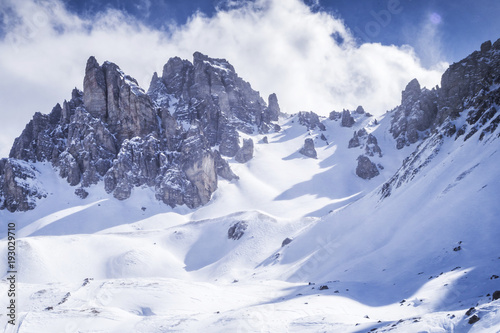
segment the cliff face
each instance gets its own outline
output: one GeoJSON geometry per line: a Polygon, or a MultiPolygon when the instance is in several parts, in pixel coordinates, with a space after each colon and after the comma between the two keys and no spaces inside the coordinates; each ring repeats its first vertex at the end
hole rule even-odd
{"type": "MultiPolygon", "coordinates": [[[[252,134],[256,130],[267,132],[275,128],[271,121],[276,120],[280,111],[276,95],[269,96],[269,109],[257,91],[252,90],[251,85],[238,77],[233,67],[225,59],[212,59],[200,53],[195,53],[193,63],[179,58],[171,58],[164,67],[162,77],[154,74],[148,93],[139,87],[136,80],[122,72],[116,64],[107,61],[101,66],[93,56],[88,59],[83,84],[83,92],[74,89],[70,100],[55,106],[49,115],[36,113],[12,147],[9,160],[3,160],[0,170],[2,190],[2,205],[11,211],[32,209],[35,205],[34,200],[22,200],[23,196],[41,197],[40,192],[35,193],[11,180],[9,171],[17,159],[28,162],[50,161],[71,186],[85,187],[103,182],[106,190],[120,200],[127,199],[136,186],[148,186],[154,188],[157,199],[171,206],[184,205],[194,208],[207,203],[217,188],[218,176],[231,180],[237,178],[221,155],[233,157],[239,153],[246,156],[245,162],[251,157],[246,146],[240,147],[239,131],[252,134]],[[213,149],[218,144],[220,152],[213,149]]],[[[36,178],[29,169],[24,168],[24,176],[36,178]]]]}
{"type": "Polygon", "coordinates": [[[391,129],[394,136],[397,140],[397,148],[401,148],[405,144],[412,143],[413,132],[416,138],[421,137],[422,141],[411,155],[406,158],[397,173],[387,182],[383,186],[381,192],[382,197],[390,196],[393,190],[410,181],[438,155],[444,143],[450,140],[459,141],[466,141],[476,135],[478,141],[488,142],[494,139],[494,133],[500,122],[500,115],[497,108],[500,103],[500,39],[493,44],[489,42],[481,44],[481,50],[473,53],[459,62],[451,65],[444,73],[441,80],[441,87],[430,91],[416,88],[416,80],[412,81],[403,93],[403,102],[401,107],[396,108],[391,129]],[[402,106],[412,106],[409,116],[404,116],[407,109],[402,106]]]}
{"type": "MultiPolygon", "coordinates": [[[[476,51],[461,61],[453,64],[446,70],[441,79],[441,88],[437,87],[431,90],[421,89],[417,79],[412,80],[403,91],[401,105],[396,108],[391,125],[391,132],[396,140],[398,149],[416,142],[429,134],[429,131],[435,130],[445,123],[449,121],[448,131],[456,131],[459,137],[467,132],[466,139],[472,135],[495,115],[500,95],[497,88],[500,81],[500,39],[493,44],[489,41],[482,44],[480,51],[476,51]],[[458,129],[454,127],[453,120],[459,117],[464,111],[468,112],[468,122],[458,129]]],[[[485,127],[483,136],[492,130],[485,127]]]]}
{"type": "MultiPolygon", "coordinates": [[[[224,59],[213,59],[196,51],[192,62],[174,57],[164,65],[162,75],[154,74],[147,92],[139,87],[136,80],[122,72],[118,66],[109,62],[100,65],[94,57],[88,58],[83,82],[84,92],[74,89],[70,100],[55,106],[49,114],[36,113],[12,147],[9,159],[2,159],[0,165],[0,207],[12,211],[34,209],[37,199],[45,195],[36,170],[30,163],[48,161],[71,186],[79,186],[74,192],[79,195],[86,192],[82,189],[100,183],[120,201],[129,198],[135,187],[146,186],[154,189],[156,198],[171,206],[185,205],[194,208],[207,203],[218,186],[218,176],[232,180],[239,178],[232,172],[224,156],[244,164],[254,157],[254,144],[251,139],[241,140],[240,134],[266,133],[281,130],[275,122],[281,112],[276,94],[268,96],[268,104],[250,84],[239,77],[230,63],[224,59]]],[[[395,141],[395,150],[420,142],[413,153],[406,158],[401,168],[383,187],[381,196],[387,196],[402,184],[409,181],[436,156],[446,140],[468,140],[477,133],[478,140],[488,141],[500,122],[498,111],[500,103],[500,39],[494,43],[486,42],[476,51],[463,60],[450,66],[442,77],[441,86],[429,90],[421,87],[417,80],[412,80],[402,93],[401,105],[392,111],[390,131],[395,141]]],[[[375,137],[360,128],[349,142],[349,148],[359,147],[365,150],[358,158],[357,175],[369,179],[377,176],[382,166],[371,161],[383,155],[375,137]]],[[[356,111],[332,112],[329,118],[341,121],[341,127],[352,127],[365,111],[360,106],[356,111]]],[[[314,112],[299,112],[299,123],[309,129],[327,130],[314,112]]],[[[303,152],[310,157],[315,157],[314,143],[306,142],[303,152]]]]}

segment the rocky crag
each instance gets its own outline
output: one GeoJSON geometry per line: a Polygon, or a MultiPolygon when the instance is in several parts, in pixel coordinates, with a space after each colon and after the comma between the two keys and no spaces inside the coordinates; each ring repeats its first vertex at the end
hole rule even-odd
{"type": "MultiPolygon", "coordinates": [[[[267,133],[281,130],[276,122],[281,112],[276,95],[270,95],[266,103],[252,87],[237,75],[233,67],[225,59],[213,59],[196,52],[192,62],[175,57],[169,60],[160,75],[154,73],[148,92],[139,87],[136,80],[122,72],[117,65],[107,62],[101,65],[92,57],[87,61],[83,91],[73,90],[71,99],[55,106],[49,114],[36,113],[13,146],[9,158],[0,160],[0,208],[12,211],[23,211],[35,208],[37,200],[47,195],[38,179],[38,172],[33,162],[50,162],[62,178],[75,187],[75,194],[83,198],[87,193],[85,188],[100,183],[119,200],[128,199],[135,187],[146,186],[153,188],[158,199],[171,206],[183,205],[194,208],[207,203],[216,189],[219,177],[231,180],[239,178],[231,170],[225,157],[244,164],[253,157],[254,145],[252,139],[240,140],[240,134],[267,133]]],[[[498,137],[500,94],[500,41],[483,43],[480,49],[461,61],[450,66],[441,78],[441,86],[431,89],[421,88],[418,80],[412,80],[402,93],[401,105],[390,111],[390,133],[394,140],[394,150],[416,145],[397,172],[381,187],[380,196],[386,197],[403,184],[409,182],[438,155],[444,142],[475,139],[486,143],[498,137]]],[[[383,167],[370,161],[370,157],[381,157],[389,152],[382,152],[374,135],[358,128],[347,146],[364,150],[357,160],[356,174],[363,179],[375,178],[383,167]]],[[[341,128],[360,127],[354,123],[362,115],[369,116],[361,106],[354,111],[331,112],[329,119],[340,123],[341,128]]],[[[298,121],[310,131],[323,131],[327,129],[314,112],[299,112],[298,121]]],[[[313,158],[317,157],[313,140],[306,140],[300,153],[313,158]]],[[[320,139],[327,141],[324,133],[320,139]]]]}
{"type": "Polygon", "coordinates": [[[231,180],[238,179],[222,156],[233,157],[243,164],[253,157],[253,141],[246,139],[240,147],[239,131],[246,133],[280,131],[276,123],[280,110],[276,94],[269,95],[268,105],[251,86],[237,75],[232,65],[223,59],[213,59],[196,51],[192,62],[175,57],[166,63],[161,76],[154,74],[148,92],[140,88],[136,80],[122,72],[116,64],[109,62],[100,65],[94,57],[90,57],[86,66],[82,92],[75,88],[69,101],[56,105],[49,114],[36,113],[12,147],[9,158],[0,160],[0,207],[12,211],[23,211],[35,208],[36,199],[47,195],[35,178],[37,171],[32,162],[51,162],[61,176],[72,186],[76,186],[75,195],[85,196],[85,188],[102,182],[107,192],[122,200],[129,198],[134,187],[147,186],[154,188],[157,199],[172,207],[182,205],[194,208],[207,203],[216,189],[219,177],[231,180]]]}
{"type": "Polygon", "coordinates": [[[498,111],[500,103],[500,38],[494,43],[487,41],[481,45],[480,51],[476,51],[461,61],[453,64],[446,70],[441,79],[441,88],[437,87],[431,91],[420,88],[416,79],[410,82],[402,95],[402,103],[395,111],[392,121],[391,131],[395,139],[398,149],[415,142],[420,138],[421,141],[414,151],[403,162],[402,166],[391,179],[384,184],[380,192],[382,198],[390,196],[393,191],[411,180],[437,156],[446,140],[465,141],[475,137],[479,141],[486,142],[500,136],[494,133],[497,129],[500,122],[500,115],[498,111]]]}

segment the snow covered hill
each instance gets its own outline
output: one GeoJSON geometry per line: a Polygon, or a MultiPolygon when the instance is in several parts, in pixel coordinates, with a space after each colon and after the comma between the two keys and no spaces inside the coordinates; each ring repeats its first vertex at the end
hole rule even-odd
{"type": "MultiPolygon", "coordinates": [[[[500,207],[498,200],[500,193],[500,132],[498,128],[500,97],[500,40],[452,66],[444,75],[441,89],[429,91],[412,82],[403,93],[401,106],[376,119],[361,110],[316,118],[311,113],[280,114],[278,131],[238,131],[238,140],[253,139],[253,158],[242,164],[233,156],[227,158],[230,168],[240,179],[220,179],[209,203],[195,208],[184,205],[168,206],[157,198],[156,189],[145,183],[132,188],[129,199],[119,201],[98,182],[85,188],[86,198],[75,196],[75,188],[57,174],[49,161],[36,161],[29,188],[40,189],[35,209],[15,212],[0,211],[1,224],[16,223],[17,271],[17,326],[8,325],[6,313],[0,313],[5,332],[422,332],[500,332],[500,285],[500,207]],[[315,150],[316,158],[303,155],[306,146],[315,150]],[[453,76],[463,69],[463,81],[453,76]],[[457,99],[461,101],[453,111],[450,107],[457,99]]],[[[7,258],[7,227],[0,229],[0,254],[7,258]]],[[[10,286],[5,273],[0,286],[0,294],[6,295],[10,286]]],[[[0,306],[5,310],[10,299],[2,296],[0,306]]],[[[9,271],[6,260],[0,262],[3,272],[9,271]]]]}

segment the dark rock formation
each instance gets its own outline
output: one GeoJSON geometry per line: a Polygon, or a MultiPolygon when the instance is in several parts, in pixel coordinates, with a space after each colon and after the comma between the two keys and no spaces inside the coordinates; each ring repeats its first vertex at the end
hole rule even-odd
{"type": "Polygon", "coordinates": [[[88,112],[94,117],[102,120],[106,122],[110,130],[116,137],[119,143],[126,139],[130,139],[136,136],[144,136],[148,134],[155,133],[159,128],[157,117],[150,98],[145,93],[138,85],[136,80],[129,76],[124,74],[115,63],[106,62],[100,67],[94,57],[90,57],[87,63],[84,81],[83,101],[88,112]]]}
{"type": "Polygon", "coordinates": [[[354,131],[353,138],[351,138],[348,144],[348,148],[353,148],[361,146],[361,139],[366,138],[367,134],[367,131],[363,128],[358,131],[354,131]]]}
{"type": "Polygon", "coordinates": [[[235,160],[240,163],[245,163],[254,157],[253,156],[254,144],[252,139],[245,139],[244,138],[242,147],[239,149],[235,156],[235,160]]]}
{"type": "Polygon", "coordinates": [[[312,130],[316,128],[317,128],[322,131],[325,131],[326,129],[325,125],[321,123],[317,114],[311,111],[309,112],[304,111],[300,111],[298,114],[298,120],[300,125],[306,126],[308,130],[312,130]]]}
{"type": "Polygon", "coordinates": [[[358,164],[356,170],[356,175],[363,179],[370,179],[374,177],[379,175],[379,172],[375,164],[367,157],[363,155],[360,155],[357,160],[358,164]]]}
{"type": "Polygon", "coordinates": [[[239,140],[238,130],[252,135],[255,126],[263,133],[276,129],[271,122],[277,120],[280,110],[275,93],[269,96],[269,106],[267,106],[259,94],[251,88],[250,84],[238,77],[232,65],[224,59],[214,59],[197,52],[193,56],[193,63],[176,57],[170,59],[164,67],[162,77],[154,76],[148,93],[156,104],[168,110],[170,114],[181,123],[189,123],[193,120],[199,121],[210,146],[220,145],[219,152],[225,156],[233,157],[238,150],[237,144],[239,140]],[[157,91],[164,89],[164,93],[158,94],[157,91]]]}
{"type": "Polygon", "coordinates": [[[311,138],[307,138],[306,140],[305,138],[304,146],[298,151],[303,155],[312,158],[317,158],[317,153],[315,149],[314,142],[311,138]]]}
{"type": "Polygon", "coordinates": [[[397,149],[401,149],[405,146],[416,142],[419,138],[419,131],[424,131],[432,125],[437,113],[437,100],[438,94],[435,89],[431,91],[425,89],[421,89],[419,82],[415,79],[410,82],[402,93],[402,101],[400,106],[396,108],[391,124],[390,130],[397,142],[397,149]]]}
{"type": "Polygon", "coordinates": [[[329,113],[329,119],[332,120],[336,121],[342,118],[342,114],[341,112],[333,111],[329,113]]]}
{"type": "Polygon", "coordinates": [[[494,292],[492,296],[492,300],[494,301],[500,299],[500,290],[498,290],[494,292]]]}
{"type": "Polygon", "coordinates": [[[281,112],[276,94],[274,93],[268,96],[268,107],[267,112],[264,112],[264,121],[268,122],[269,123],[272,121],[278,121],[279,116],[281,112]]]}
{"type": "Polygon", "coordinates": [[[477,132],[479,141],[492,136],[497,129],[500,119],[496,105],[500,104],[500,53],[495,45],[500,46],[500,40],[496,41],[490,49],[487,43],[481,52],[477,51],[457,63],[453,64],[446,70],[441,79],[441,88],[430,91],[422,88],[418,94],[419,87],[415,81],[411,82],[403,93],[403,102],[401,106],[396,108],[391,129],[394,136],[397,140],[397,147],[401,148],[410,142],[418,140],[418,131],[428,130],[430,134],[403,163],[401,167],[391,179],[384,184],[380,193],[382,198],[389,196],[392,192],[403,184],[410,181],[438,155],[445,138],[455,135],[455,139],[470,140],[477,132]],[[464,124],[457,129],[453,121],[462,114],[463,110],[468,110],[464,124]],[[409,108],[411,112],[405,118],[403,110],[409,108]]]}
{"type": "Polygon", "coordinates": [[[214,161],[216,169],[217,175],[225,179],[230,181],[234,179],[239,179],[239,177],[233,173],[228,163],[220,154],[218,150],[214,150],[213,155],[214,153],[214,161]]]}
{"type": "Polygon", "coordinates": [[[368,136],[366,140],[365,153],[365,154],[369,156],[373,156],[376,154],[380,157],[382,157],[382,153],[381,149],[378,145],[378,144],[377,140],[375,136],[371,134],[368,134],[368,136]]]}
{"type": "Polygon", "coordinates": [[[282,243],[281,247],[283,247],[291,243],[292,241],[292,239],[287,237],[287,238],[284,239],[282,243]]]}
{"type": "Polygon", "coordinates": [[[341,126],[344,127],[353,127],[351,126],[355,123],[354,118],[353,118],[348,110],[343,110],[341,120],[341,126]]]}
{"type": "Polygon", "coordinates": [[[239,221],[235,223],[228,229],[228,239],[239,240],[244,234],[248,226],[248,224],[244,221],[239,221]]]}
{"type": "Polygon", "coordinates": [[[76,195],[82,199],[83,199],[87,198],[89,194],[86,190],[82,188],[79,188],[75,190],[75,195],[76,195]]]}
{"type": "Polygon", "coordinates": [[[358,114],[364,114],[365,112],[364,108],[362,106],[358,106],[356,110],[354,111],[358,114]]]}
{"type": "MultiPolygon", "coordinates": [[[[500,100],[500,89],[489,89],[500,82],[499,74],[500,62],[500,55],[497,51],[500,46],[500,39],[492,45],[489,41],[481,44],[481,51],[476,51],[461,61],[453,64],[446,70],[441,79],[441,87],[430,90],[422,89],[416,80],[411,81],[403,92],[401,106],[396,108],[391,125],[391,131],[397,142],[398,149],[418,141],[420,137],[419,132],[436,129],[443,125],[446,121],[450,122],[457,118],[465,110],[469,110],[467,124],[457,131],[457,138],[465,134],[464,141],[479,131],[480,126],[489,125],[483,128],[481,140],[486,135],[493,132],[497,128],[500,118],[496,121],[491,121],[497,113],[495,106],[500,100]]],[[[446,127],[451,131],[454,125],[449,123],[446,127]]],[[[448,136],[453,135],[448,131],[448,136]]]]}
{"type": "MultiPolygon", "coordinates": [[[[122,72],[117,65],[106,61],[101,67],[94,57],[90,57],[85,70],[84,91],[73,90],[71,100],[55,106],[49,115],[36,113],[19,138],[15,141],[10,154],[10,158],[32,162],[41,161],[51,162],[71,186],[81,185],[74,193],[82,198],[87,193],[84,188],[103,181],[106,190],[120,200],[127,199],[132,194],[134,187],[147,186],[155,189],[157,199],[171,206],[184,205],[193,208],[207,203],[216,189],[218,176],[229,180],[238,179],[221,155],[233,157],[243,164],[253,157],[253,143],[251,139],[243,141],[243,146],[239,148],[239,131],[251,134],[255,128],[264,133],[281,130],[278,124],[271,123],[279,118],[280,110],[276,94],[270,94],[267,106],[258,93],[251,88],[250,84],[239,78],[231,65],[225,59],[213,59],[195,52],[193,63],[179,58],[171,58],[164,67],[162,75],[154,74],[147,95],[138,85],[136,80],[122,72]],[[219,151],[211,149],[219,144],[219,151]]],[[[34,204],[15,204],[21,202],[12,191],[13,185],[6,185],[3,177],[1,186],[7,186],[4,190],[4,207],[15,210],[33,209],[34,204]]]]}
{"type": "Polygon", "coordinates": [[[27,162],[10,158],[8,159],[0,159],[0,209],[6,209],[11,212],[20,211],[26,211],[32,209],[36,206],[36,200],[47,196],[46,191],[41,183],[36,179],[39,172],[34,166],[27,162]]]}
{"type": "Polygon", "coordinates": [[[365,154],[372,157],[376,155],[382,158],[382,153],[381,149],[378,145],[378,142],[376,138],[373,134],[368,134],[366,130],[363,128],[353,134],[353,138],[350,139],[348,146],[348,148],[363,147],[364,145],[365,150],[365,154]]]}

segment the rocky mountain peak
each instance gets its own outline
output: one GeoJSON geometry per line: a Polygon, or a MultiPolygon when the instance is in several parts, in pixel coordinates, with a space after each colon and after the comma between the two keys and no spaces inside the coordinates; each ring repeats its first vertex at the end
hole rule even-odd
{"type": "Polygon", "coordinates": [[[397,149],[418,141],[421,137],[422,141],[404,161],[402,166],[392,178],[383,185],[381,192],[382,197],[390,196],[393,190],[410,181],[438,155],[442,146],[448,138],[467,141],[475,136],[479,141],[491,139],[500,123],[500,116],[497,111],[500,103],[500,39],[494,43],[486,42],[481,45],[480,51],[476,51],[464,59],[451,65],[441,77],[441,87],[430,91],[424,88],[419,95],[414,88],[412,94],[407,94],[418,98],[408,98],[403,100],[402,105],[396,108],[391,123],[391,132],[397,140],[397,149]]]}
{"type": "Polygon", "coordinates": [[[406,87],[402,92],[402,97],[401,104],[404,104],[408,99],[415,98],[419,96],[421,92],[421,88],[419,83],[417,79],[415,78],[408,83],[406,87]]]}
{"type": "MultiPolygon", "coordinates": [[[[171,206],[184,205],[193,208],[207,203],[217,188],[218,176],[231,180],[238,179],[222,156],[237,156],[237,160],[244,163],[253,157],[253,141],[249,138],[240,148],[239,131],[251,134],[256,128],[263,133],[280,128],[271,121],[277,121],[280,110],[276,94],[269,95],[269,108],[252,86],[237,75],[232,65],[224,59],[215,59],[197,52],[193,56],[193,63],[176,57],[170,59],[163,68],[162,77],[154,73],[147,94],[138,84],[136,80],[122,71],[118,65],[107,61],[100,65],[95,57],[90,56],[86,64],[82,92],[74,88],[71,100],[56,105],[48,115],[36,113],[12,148],[9,161],[3,160],[0,172],[3,206],[12,211],[34,209],[34,197],[39,198],[43,196],[41,188],[35,191],[11,180],[9,171],[18,159],[28,162],[49,161],[71,186],[85,187],[103,182],[106,190],[120,200],[129,198],[135,186],[148,186],[155,189],[157,199],[171,206]],[[213,149],[218,144],[220,152],[213,149]]],[[[23,167],[20,177],[36,178],[36,174],[23,167]]],[[[80,187],[74,193],[83,193],[80,187]]]]}

